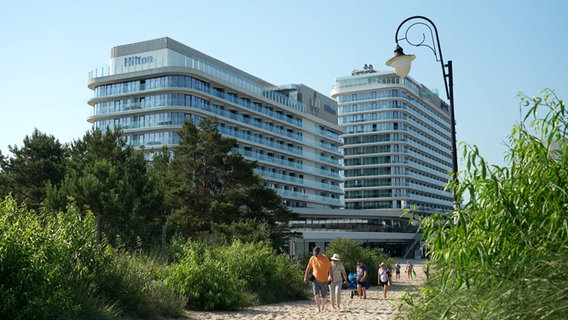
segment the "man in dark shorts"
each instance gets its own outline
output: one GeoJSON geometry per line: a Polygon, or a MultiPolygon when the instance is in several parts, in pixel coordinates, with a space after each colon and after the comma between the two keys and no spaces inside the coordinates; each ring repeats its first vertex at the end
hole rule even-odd
{"type": "Polygon", "coordinates": [[[401,267],[400,263],[397,262],[395,265],[395,270],[396,280],[400,280],[401,267]]]}
{"type": "Polygon", "coordinates": [[[366,299],[366,289],[367,273],[367,269],[364,265],[362,261],[363,260],[358,260],[357,263],[356,273],[357,279],[357,291],[360,299],[366,299]]]}
{"type": "Polygon", "coordinates": [[[378,273],[378,285],[382,287],[383,293],[384,298],[387,299],[387,293],[390,280],[390,272],[388,268],[387,270],[385,263],[381,262],[379,266],[378,273]]]}

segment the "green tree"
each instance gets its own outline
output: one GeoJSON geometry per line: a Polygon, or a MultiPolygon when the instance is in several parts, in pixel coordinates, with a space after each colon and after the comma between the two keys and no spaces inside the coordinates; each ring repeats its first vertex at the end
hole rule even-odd
{"type": "MultiPolygon", "coordinates": [[[[173,224],[183,228],[194,237],[210,235],[213,225],[223,225],[253,219],[267,226],[273,244],[280,243],[290,234],[286,223],[297,215],[284,206],[282,200],[273,190],[263,186],[262,178],[253,171],[257,162],[248,161],[239,153],[232,152],[232,148],[237,145],[236,139],[222,136],[217,129],[216,119],[208,118],[200,121],[198,127],[191,121],[186,121],[180,133],[180,144],[173,151],[173,159],[169,162],[167,175],[164,175],[163,182],[168,204],[173,209],[169,221],[173,224]]],[[[162,158],[158,165],[162,167],[166,161],[162,158]]]]}
{"type": "Polygon", "coordinates": [[[30,209],[38,211],[42,203],[46,196],[46,185],[57,185],[63,180],[68,152],[67,147],[52,136],[43,133],[35,129],[31,136],[26,136],[23,141],[23,147],[13,146],[9,146],[9,151],[13,156],[7,157],[0,155],[0,197],[3,198],[9,194],[20,203],[24,203],[30,209]]]}
{"type": "Polygon", "coordinates": [[[128,247],[132,247],[138,241],[137,237],[142,234],[159,234],[160,226],[164,222],[163,197],[155,182],[150,179],[147,173],[147,164],[143,153],[135,151],[132,147],[126,146],[120,130],[102,132],[96,128],[85,134],[83,138],[73,143],[71,149],[71,157],[68,171],[60,187],[53,187],[49,189],[46,206],[54,210],[60,210],[66,206],[69,198],[73,200],[79,208],[92,211],[100,223],[102,232],[115,244],[119,240],[128,247]]]}
{"type": "Polygon", "coordinates": [[[230,244],[236,241],[240,241],[244,243],[257,242],[265,241],[270,238],[270,232],[266,223],[260,223],[255,219],[243,219],[243,220],[220,224],[212,223],[211,227],[211,231],[214,236],[213,240],[222,245],[226,244],[230,244]]]}
{"type": "Polygon", "coordinates": [[[568,198],[568,167],[567,114],[564,102],[558,99],[552,91],[545,90],[542,97],[531,98],[521,95],[521,99],[530,109],[523,120],[530,126],[518,126],[513,129],[508,141],[509,150],[505,158],[507,165],[502,167],[487,164],[475,146],[466,146],[463,153],[466,160],[466,170],[461,173],[458,196],[469,194],[470,200],[448,218],[443,215],[432,216],[424,221],[424,236],[433,261],[432,274],[417,303],[410,299],[411,307],[408,319],[564,319],[568,308],[568,222],[567,208],[568,198]],[[543,118],[537,117],[537,111],[545,113],[543,118]]]}
{"type": "Polygon", "coordinates": [[[377,285],[377,274],[379,263],[384,262],[391,270],[395,260],[387,254],[382,252],[375,248],[364,247],[362,242],[343,237],[341,238],[336,238],[329,243],[329,251],[325,253],[330,257],[335,253],[339,254],[346,269],[347,273],[355,273],[357,260],[361,259],[368,270],[368,281],[369,285],[377,285]]]}

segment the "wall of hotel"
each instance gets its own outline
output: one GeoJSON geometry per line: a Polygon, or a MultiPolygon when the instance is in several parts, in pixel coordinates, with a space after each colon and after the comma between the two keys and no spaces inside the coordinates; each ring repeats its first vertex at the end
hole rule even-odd
{"type": "MultiPolygon", "coordinates": [[[[298,104],[287,105],[266,96],[271,96],[270,91],[280,91],[277,87],[224,63],[178,43],[170,39],[159,39],[136,44],[114,47],[109,69],[106,75],[92,72],[89,87],[95,88],[97,81],[119,83],[132,79],[152,77],[152,74],[173,74],[195,76],[227,92],[233,92],[242,97],[259,102],[271,109],[283,111],[283,115],[303,120],[303,139],[298,141],[274,132],[267,132],[260,128],[253,128],[241,122],[238,118],[246,114],[250,119],[260,117],[262,122],[275,123],[284,127],[284,132],[289,129],[295,132],[302,130],[266,115],[252,115],[252,111],[246,107],[238,105],[239,101],[228,102],[217,99],[216,103],[223,105],[225,109],[236,111],[231,117],[216,114],[224,122],[226,130],[233,129],[235,133],[257,131],[264,136],[271,136],[276,141],[287,141],[284,146],[292,144],[303,149],[303,155],[287,155],[285,159],[304,162],[303,169],[280,168],[276,162],[265,163],[267,169],[303,177],[306,183],[301,185],[307,196],[293,190],[298,188],[278,178],[267,178],[283,198],[288,198],[289,205],[325,208],[332,206],[339,208],[343,207],[343,191],[338,188],[343,184],[339,174],[340,168],[339,135],[341,130],[337,124],[337,102],[304,85],[285,85],[296,91],[295,97],[305,104],[311,101],[321,112],[310,111],[298,104]],[[174,47],[191,56],[184,55],[169,48],[174,47]],[[326,172],[331,172],[331,176],[326,176],[326,172]],[[338,151],[329,151],[334,148],[338,151]]],[[[239,140],[239,145],[257,151],[264,148],[264,154],[271,153],[282,157],[283,153],[268,145],[260,146],[245,140],[239,140]]],[[[195,109],[191,113],[200,116],[206,116],[207,111],[195,109]]],[[[196,90],[193,94],[207,100],[208,96],[196,90]]],[[[160,149],[162,145],[148,145],[147,150],[160,149]]],[[[124,131],[131,135],[138,134],[135,128],[124,131]]],[[[176,129],[162,127],[155,130],[169,130],[176,129]]],[[[91,117],[91,120],[100,119],[102,115],[91,117]]],[[[143,110],[135,110],[136,113],[145,114],[143,110]]],[[[140,91],[133,94],[140,95],[140,91]]]]}
{"type": "Polygon", "coordinates": [[[307,108],[306,112],[326,121],[337,125],[337,102],[331,98],[321,94],[314,90],[306,86],[301,85],[298,90],[300,98],[299,101],[305,104],[307,108]]]}

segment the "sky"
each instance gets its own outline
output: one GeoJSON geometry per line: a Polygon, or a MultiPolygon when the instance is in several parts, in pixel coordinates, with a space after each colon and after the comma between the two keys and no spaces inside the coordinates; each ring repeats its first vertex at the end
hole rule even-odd
{"type": "MultiPolygon", "coordinates": [[[[92,94],[87,85],[89,71],[108,64],[112,47],[166,36],[276,85],[302,83],[329,96],[336,78],[349,76],[352,70],[371,63],[377,70],[387,70],[385,63],[393,54],[396,29],[403,20],[414,15],[426,16],[436,24],[444,60],[453,62],[454,93],[457,141],[477,146],[489,164],[503,165],[507,139],[513,126],[519,123],[522,110],[518,93],[533,97],[546,88],[553,89],[562,100],[568,98],[568,84],[564,78],[568,71],[566,34],[568,30],[568,1],[497,1],[493,0],[465,1],[418,0],[396,1],[370,0],[233,0],[89,1],[10,1],[4,2],[0,17],[0,151],[7,156],[9,146],[23,146],[23,140],[36,129],[66,144],[81,138],[92,127],[86,120],[93,110],[87,103],[92,94]]],[[[417,55],[409,75],[446,98],[441,65],[429,49],[400,42],[405,52],[417,55]]],[[[461,156],[458,165],[463,168],[461,156]]]]}

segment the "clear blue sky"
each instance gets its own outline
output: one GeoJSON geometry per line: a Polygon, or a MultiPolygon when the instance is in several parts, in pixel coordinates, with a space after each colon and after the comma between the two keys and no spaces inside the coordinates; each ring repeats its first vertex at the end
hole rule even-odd
{"type": "MultiPolygon", "coordinates": [[[[420,15],[430,17],[438,28],[444,59],[453,61],[457,135],[457,140],[478,146],[483,156],[492,164],[503,164],[504,141],[520,118],[518,92],[536,96],[544,88],[553,88],[562,99],[568,99],[567,82],[564,78],[568,72],[566,32],[568,32],[568,1],[422,1],[293,0],[281,1],[260,0],[112,1],[11,1],[3,4],[0,20],[0,99],[0,149],[6,155],[8,145],[22,146],[24,138],[36,128],[64,143],[80,138],[91,128],[86,119],[92,112],[86,102],[92,94],[87,88],[88,71],[109,63],[111,47],[167,36],[274,84],[302,83],[328,95],[337,77],[348,76],[352,70],[372,63],[376,69],[386,69],[384,62],[393,55],[395,29],[407,16],[420,15]]],[[[429,87],[437,89],[445,99],[442,71],[431,51],[402,43],[406,53],[417,54],[410,76],[429,87]]]]}

